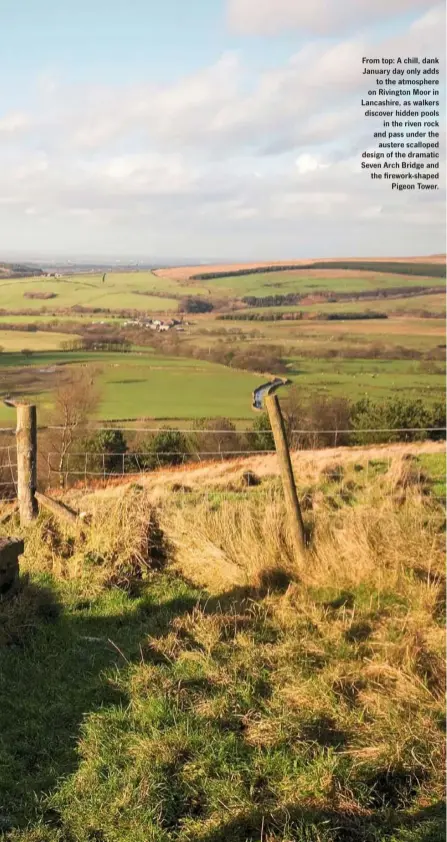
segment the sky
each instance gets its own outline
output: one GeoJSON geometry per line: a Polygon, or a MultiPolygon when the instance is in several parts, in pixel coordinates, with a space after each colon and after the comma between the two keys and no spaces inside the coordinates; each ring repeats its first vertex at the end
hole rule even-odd
{"type": "Polygon", "coordinates": [[[372,180],[361,168],[361,151],[371,148],[373,124],[364,118],[360,99],[367,94],[362,56],[445,56],[445,5],[423,0],[239,0],[43,0],[0,0],[0,259],[136,259],[150,261],[271,260],[318,257],[422,255],[445,252],[445,191],[400,193],[372,180]]]}

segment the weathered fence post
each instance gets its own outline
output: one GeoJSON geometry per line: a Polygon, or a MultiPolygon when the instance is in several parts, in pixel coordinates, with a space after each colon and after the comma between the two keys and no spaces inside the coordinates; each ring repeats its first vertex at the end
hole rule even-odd
{"type": "Polygon", "coordinates": [[[36,517],[38,510],[37,501],[35,495],[37,483],[37,425],[36,406],[24,403],[16,403],[17,417],[16,439],[17,447],[17,492],[21,525],[26,526],[36,517]]]}
{"type": "Polygon", "coordinates": [[[265,405],[267,409],[273,434],[284,492],[289,521],[290,529],[296,557],[302,561],[304,557],[306,547],[304,526],[295,483],[289,449],[288,447],[284,422],[279,402],[277,395],[268,395],[265,399],[265,405]]]}

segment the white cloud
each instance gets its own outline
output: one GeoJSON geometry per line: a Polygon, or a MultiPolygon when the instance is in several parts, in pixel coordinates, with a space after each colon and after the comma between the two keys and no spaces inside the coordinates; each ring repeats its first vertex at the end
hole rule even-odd
{"type": "Polygon", "coordinates": [[[403,196],[372,182],[360,169],[360,152],[371,144],[371,129],[362,118],[359,99],[364,87],[360,61],[364,54],[402,51],[411,56],[422,49],[431,54],[441,50],[443,9],[436,7],[392,37],[375,44],[370,33],[335,42],[318,39],[308,42],[286,62],[254,76],[240,54],[226,53],[211,66],[164,86],[146,82],[125,86],[67,85],[60,79],[44,88],[40,79],[32,108],[0,117],[0,130],[6,139],[0,153],[0,229],[4,243],[25,241],[70,243],[87,242],[147,255],[149,248],[165,253],[209,257],[292,257],[300,254],[387,253],[387,243],[394,244],[389,253],[406,252],[415,235],[422,251],[439,251],[443,217],[443,194],[403,196]]]}
{"type": "Polygon", "coordinates": [[[30,127],[30,120],[28,116],[21,112],[12,112],[0,117],[0,134],[11,134],[23,131],[30,127]]]}
{"type": "Polygon", "coordinates": [[[352,29],[375,21],[382,22],[388,18],[432,6],[432,0],[377,0],[373,2],[365,0],[313,0],[309,3],[305,0],[228,0],[227,9],[228,20],[232,29],[241,34],[266,35],[277,34],[292,28],[325,35],[332,34],[344,29],[352,29]]]}
{"type": "Polygon", "coordinates": [[[300,174],[304,174],[314,172],[320,169],[326,169],[331,165],[328,163],[324,163],[316,157],[310,154],[301,154],[296,161],[296,166],[300,174]]]}

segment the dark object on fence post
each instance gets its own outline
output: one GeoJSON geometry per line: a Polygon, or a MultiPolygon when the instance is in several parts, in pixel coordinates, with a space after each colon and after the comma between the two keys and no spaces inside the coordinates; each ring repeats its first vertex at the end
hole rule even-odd
{"type": "Polygon", "coordinates": [[[0,601],[10,597],[15,591],[18,583],[19,573],[19,557],[24,551],[24,541],[19,539],[1,538],[0,541],[0,601]]]}
{"type": "Polygon", "coordinates": [[[15,404],[17,412],[16,440],[17,444],[17,492],[21,525],[26,526],[37,516],[38,507],[35,495],[37,482],[37,429],[36,406],[23,403],[15,404]]]}
{"type": "Polygon", "coordinates": [[[265,399],[265,405],[267,409],[274,438],[284,492],[290,527],[295,553],[298,559],[303,560],[306,547],[304,526],[297,494],[284,423],[277,395],[268,395],[265,399]]]}

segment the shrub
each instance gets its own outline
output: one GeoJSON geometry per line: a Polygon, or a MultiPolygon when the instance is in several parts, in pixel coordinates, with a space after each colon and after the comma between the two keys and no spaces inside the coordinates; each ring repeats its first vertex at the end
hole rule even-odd
{"type": "Polygon", "coordinates": [[[205,418],[199,419],[194,422],[193,429],[201,432],[194,435],[193,432],[191,439],[191,443],[194,450],[202,455],[213,459],[217,458],[220,454],[225,454],[232,455],[236,452],[241,449],[241,442],[240,438],[236,433],[236,427],[227,417],[218,417],[216,418],[205,418]]]}
{"type": "Polygon", "coordinates": [[[266,451],[274,449],[274,441],[268,414],[264,412],[256,418],[252,426],[252,431],[249,435],[249,442],[251,449],[259,451],[266,451]]]}
{"type": "Polygon", "coordinates": [[[412,441],[424,438],[440,437],[445,438],[445,433],[434,434],[424,431],[431,427],[445,427],[445,406],[438,404],[433,407],[429,407],[420,400],[403,400],[399,398],[395,398],[382,403],[375,403],[367,399],[363,399],[354,404],[351,411],[352,425],[356,432],[355,441],[360,444],[399,441],[412,441]],[[391,432],[365,432],[369,430],[382,430],[391,432]]]}
{"type": "Polygon", "coordinates": [[[127,443],[121,430],[118,429],[100,430],[82,443],[81,448],[87,455],[87,471],[95,473],[123,473],[124,457],[127,451],[127,443]]]}
{"type": "Polygon", "coordinates": [[[181,464],[185,461],[190,452],[188,442],[185,436],[177,430],[165,426],[158,431],[153,438],[142,442],[139,448],[141,452],[130,457],[129,470],[153,470],[158,467],[167,466],[173,466],[181,464]]]}
{"type": "Polygon", "coordinates": [[[199,297],[185,297],[180,303],[180,310],[186,313],[205,313],[210,312],[214,309],[214,305],[209,301],[203,298],[199,297]]]}

